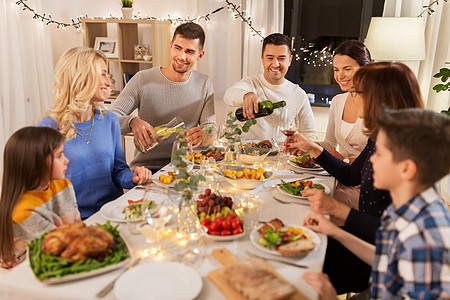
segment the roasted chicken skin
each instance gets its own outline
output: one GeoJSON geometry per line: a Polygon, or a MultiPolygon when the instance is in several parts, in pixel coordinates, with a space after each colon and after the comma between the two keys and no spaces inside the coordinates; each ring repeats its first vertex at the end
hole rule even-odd
{"type": "Polygon", "coordinates": [[[113,251],[111,249],[116,246],[113,236],[106,230],[98,226],[87,226],[82,222],[72,224],[66,224],[55,229],[48,233],[43,242],[42,249],[44,253],[49,253],[56,256],[59,255],[64,258],[68,258],[77,261],[84,261],[89,258],[94,258],[101,261],[113,251]]]}

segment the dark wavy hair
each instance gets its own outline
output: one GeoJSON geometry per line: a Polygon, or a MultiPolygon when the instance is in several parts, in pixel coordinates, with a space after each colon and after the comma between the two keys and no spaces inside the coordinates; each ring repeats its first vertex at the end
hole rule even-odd
{"type": "Polygon", "coordinates": [[[40,185],[43,180],[47,180],[52,170],[52,156],[56,148],[64,142],[64,136],[53,128],[47,127],[25,127],[15,132],[8,140],[4,149],[4,161],[2,181],[2,187],[0,199],[0,258],[4,261],[14,261],[14,239],[12,213],[15,207],[26,191],[34,190],[40,185]]]}
{"type": "Polygon", "coordinates": [[[359,66],[363,66],[371,62],[371,56],[369,51],[365,44],[357,40],[348,40],[341,43],[335,50],[334,55],[346,55],[353,59],[357,62],[359,66]]]}

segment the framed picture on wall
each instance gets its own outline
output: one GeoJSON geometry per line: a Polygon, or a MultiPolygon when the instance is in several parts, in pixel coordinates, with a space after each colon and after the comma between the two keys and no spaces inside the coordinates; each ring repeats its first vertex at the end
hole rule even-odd
{"type": "Polygon", "coordinates": [[[117,40],[112,39],[105,37],[96,37],[95,42],[94,49],[98,50],[102,52],[109,58],[118,58],[118,49],[117,40]]]}

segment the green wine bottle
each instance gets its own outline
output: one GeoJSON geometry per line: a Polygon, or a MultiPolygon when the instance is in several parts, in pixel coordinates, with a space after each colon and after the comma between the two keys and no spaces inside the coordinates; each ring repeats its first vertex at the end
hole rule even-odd
{"type": "MultiPolygon", "coordinates": [[[[274,110],[274,109],[283,107],[287,106],[285,101],[281,101],[273,103],[268,100],[266,100],[259,103],[258,104],[258,113],[256,113],[254,118],[264,117],[272,114],[274,110]]],[[[242,122],[248,120],[248,118],[245,118],[243,114],[243,108],[241,107],[236,110],[235,115],[238,120],[242,122]]]]}

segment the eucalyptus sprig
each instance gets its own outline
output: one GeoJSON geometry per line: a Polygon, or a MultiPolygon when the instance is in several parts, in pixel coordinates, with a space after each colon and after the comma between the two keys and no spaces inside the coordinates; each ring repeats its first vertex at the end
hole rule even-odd
{"type": "Polygon", "coordinates": [[[192,175],[188,173],[187,167],[187,163],[183,159],[187,154],[188,143],[186,135],[179,135],[178,139],[180,143],[180,149],[175,150],[172,154],[172,163],[177,171],[175,175],[175,190],[183,193],[183,198],[188,198],[192,197],[192,191],[196,191],[199,181],[205,180],[204,176],[198,174],[192,175]]]}
{"type": "Polygon", "coordinates": [[[251,126],[256,124],[258,120],[254,119],[246,120],[242,126],[242,122],[238,122],[238,120],[231,110],[229,111],[227,115],[227,120],[225,125],[228,130],[220,137],[225,137],[229,142],[234,143],[238,141],[240,141],[240,135],[244,132],[248,132],[251,126]]]}

